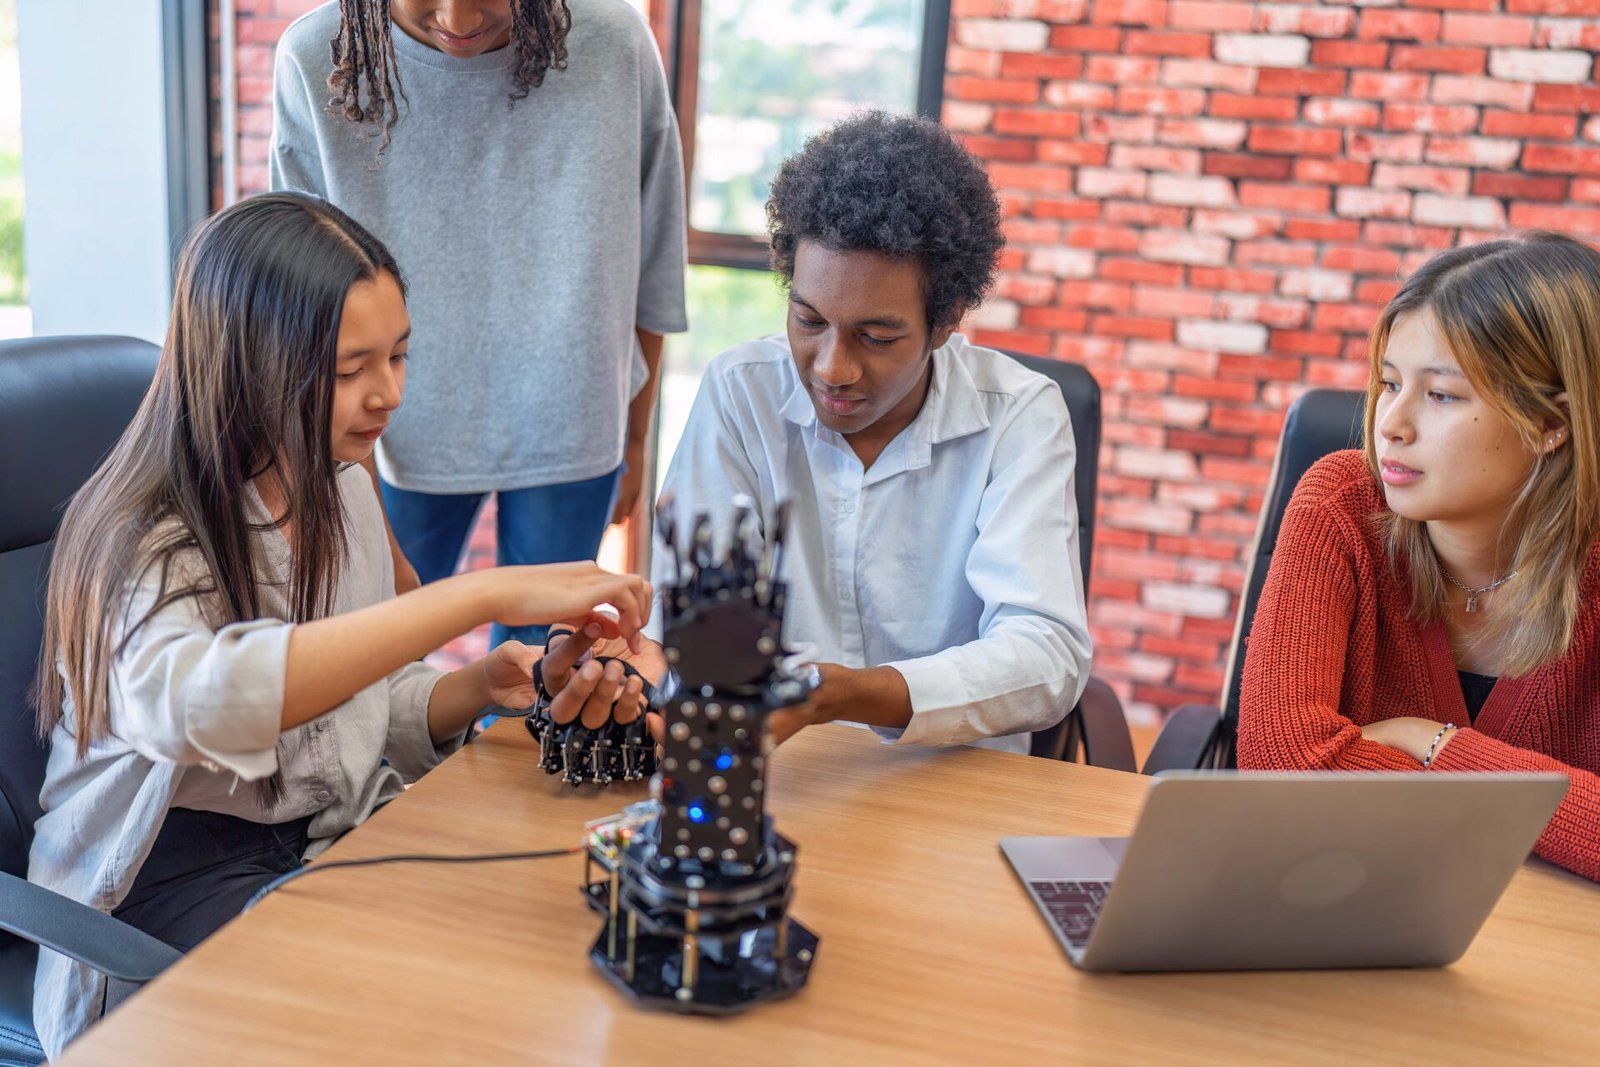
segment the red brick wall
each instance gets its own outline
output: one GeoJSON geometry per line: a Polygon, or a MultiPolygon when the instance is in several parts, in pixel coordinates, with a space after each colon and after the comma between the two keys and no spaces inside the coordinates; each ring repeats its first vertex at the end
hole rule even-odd
{"type": "Polygon", "coordinates": [[[272,123],[271,97],[274,56],[277,41],[293,20],[322,4],[325,0],[217,0],[222,4],[232,3],[236,11],[236,57],[238,106],[238,195],[248,195],[266,190],[268,185],[267,162],[272,123]]]}
{"type": "Polygon", "coordinates": [[[1142,712],[1217,696],[1248,548],[1283,412],[1294,395],[1312,385],[1362,386],[1366,331],[1402,276],[1434,251],[1526,226],[1600,235],[1600,90],[1593,81],[1600,41],[1600,0],[1401,0],[1394,2],[1255,3],[1232,0],[954,0],[944,118],[989,165],[1009,217],[1009,244],[996,297],[977,317],[982,341],[1087,364],[1104,389],[1105,427],[1090,617],[1096,640],[1096,669],[1142,712]]]}
{"type": "MultiPolygon", "coordinates": [[[[1098,666],[1138,714],[1217,697],[1243,566],[1283,412],[1292,397],[1309,385],[1361,386],[1365,331],[1402,274],[1435,250],[1520,226],[1600,234],[1600,89],[1593,80],[1600,43],[1600,0],[1325,0],[1319,3],[1260,3],[1243,0],[953,0],[944,121],[987,161],[1007,208],[1010,242],[997,295],[970,324],[981,341],[1086,363],[1104,388],[1105,426],[1091,611],[1098,666]]],[[[241,190],[265,188],[273,46],[290,21],[319,0],[232,0],[237,11],[241,190]]]]}

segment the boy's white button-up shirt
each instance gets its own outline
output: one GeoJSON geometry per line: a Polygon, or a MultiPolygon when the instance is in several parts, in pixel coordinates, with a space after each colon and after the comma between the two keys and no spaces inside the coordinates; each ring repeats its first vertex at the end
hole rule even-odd
{"type": "MultiPolygon", "coordinates": [[[[742,344],[717,357],[708,368],[661,492],[674,506],[681,538],[696,514],[709,513],[721,548],[731,535],[736,496],[754,500],[764,532],[772,531],[780,502],[790,502],[783,571],[788,588],[784,635],[788,647],[807,649],[811,658],[854,668],[889,665],[905,676],[914,713],[906,729],[877,731],[892,742],[934,745],[974,744],[1027,753],[1030,733],[1054,724],[1075,704],[1088,678],[1091,651],[1080,571],[1074,486],[1075,451],[1069,416],[1057,385],[1001,353],[972,345],[958,333],[932,355],[933,377],[923,409],[865,470],[845,438],[820,423],[782,335],[742,344]]],[[[652,574],[658,590],[671,581],[674,555],[657,537],[652,574]]]]}

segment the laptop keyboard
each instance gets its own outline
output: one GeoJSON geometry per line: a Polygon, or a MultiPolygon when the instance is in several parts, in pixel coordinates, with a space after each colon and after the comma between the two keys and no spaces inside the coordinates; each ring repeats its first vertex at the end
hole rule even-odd
{"type": "Polygon", "coordinates": [[[1029,884],[1042,903],[1048,918],[1073,948],[1081,950],[1085,947],[1112,883],[1108,881],[1066,881],[1032,880],[1029,884]]]}

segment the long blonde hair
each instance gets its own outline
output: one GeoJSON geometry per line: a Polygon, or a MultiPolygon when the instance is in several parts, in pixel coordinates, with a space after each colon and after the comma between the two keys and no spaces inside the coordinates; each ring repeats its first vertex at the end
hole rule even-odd
{"type": "MultiPolygon", "coordinates": [[[[1503,649],[1500,674],[1520,676],[1566,653],[1580,608],[1579,583],[1600,528],[1600,395],[1597,391],[1597,364],[1600,360],[1600,252],[1572,238],[1546,231],[1533,233],[1459,248],[1435,256],[1406,281],[1373,328],[1369,347],[1370,375],[1365,417],[1365,456],[1375,479],[1379,476],[1375,427],[1377,400],[1383,388],[1381,367],[1392,328],[1401,315],[1425,310],[1433,313],[1446,344],[1475,392],[1511,425],[1536,458],[1502,526],[1500,551],[1517,576],[1502,587],[1485,635],[1503,649]],[[1548,452],[1540,446],[1554,424],[1570,430],[1564,445],[1548,452]],[[1566,409],[1556,400],[1566,392],[1566,409]]],[[[1413,616],[1422,623],[1443,622],[1448,586],[1423,524],[1386,511],[1382,515],[1390,564],[1410,582],[1413,616]]]]}

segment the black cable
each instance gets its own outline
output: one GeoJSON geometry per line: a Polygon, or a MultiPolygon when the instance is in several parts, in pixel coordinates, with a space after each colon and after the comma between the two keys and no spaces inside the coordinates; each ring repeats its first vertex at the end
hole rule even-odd
{"type": "Polygon", "coordinates": [[[249,911],[266,896],[285,884],[302,876],[336,868],[364,866],[400,862],[468,863],[542,859],[578,854],[583,851],[583,846],[573,846],[568,848],[538,851],[457,855],[422,854],[401,854],[350,860],[339,860],[304,865],[269,882],[254,894],[240,911],[241,915],[249,911]]]}

